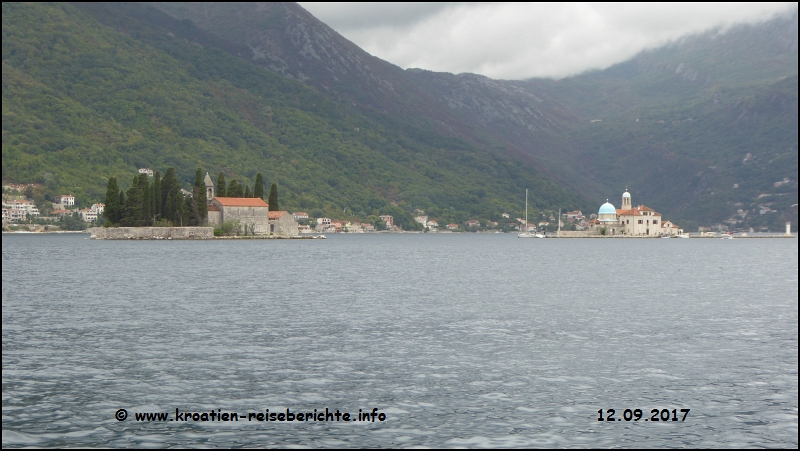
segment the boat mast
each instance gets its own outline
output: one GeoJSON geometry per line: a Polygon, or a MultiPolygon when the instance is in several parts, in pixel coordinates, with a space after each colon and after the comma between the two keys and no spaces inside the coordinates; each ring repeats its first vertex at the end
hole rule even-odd
{"type": "Polygon", "coordinates": [[[526,189],[526,193],[525,210],[525,233],[529,233],[528,218],[528,189],[526,189]]]}

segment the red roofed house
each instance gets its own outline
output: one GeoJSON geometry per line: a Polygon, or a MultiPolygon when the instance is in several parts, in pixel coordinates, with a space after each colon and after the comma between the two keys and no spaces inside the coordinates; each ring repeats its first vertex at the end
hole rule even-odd
{"type": "Polygon", "coordinates": [[[209,201],[208,216],[208,224],[219,228],[225,221],[239,221],[240,225],[248,233],[252,233],[258,235],[265,235],[270,233],[269,210],[269,205],[260,198],[243,198],[221,197],[214,197],[209,201]]]}
{"type": "Polygon", "coordinates": [[[299,225],[294,216],[286,211],[269,211],[269,218],[270,232],[273,234],[283,236],[297,236],[299,233],[299,225]]]}

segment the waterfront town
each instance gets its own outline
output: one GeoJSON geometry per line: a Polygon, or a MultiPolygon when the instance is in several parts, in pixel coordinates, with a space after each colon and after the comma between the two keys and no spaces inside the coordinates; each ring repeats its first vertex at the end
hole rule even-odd
{"type": "MultiPolygon", "coordinates": [[[[428,216],[424,209],[416,208],[409,211],[417,225],[416,231],[439,233],[468,232],[528,232],[561,237],[623,236],[636,237],[668,237],[685,235],[686,231],[651,208],[644,205],[634,206],[631,193],[626,189],[622,195],[619,209],[607,200],[597,211],[586,215],[580,210],[567,211],[557,212],[539,211],[527,223],[523,216],[504,212],[495,220],[487,218],[474,218],[459,224],[428,216]]],[[[237,224],[232,234],[290,236],[310,234],[397,232],[407,231],[390,214],[378,214],[373,218],[355,219],[337,219],[320,215],[314,216],[304,211],[272,210],[261,198],[217,196],[215,184],[207,172],[204,180],[207,208],[206,225],[214,227],[218,232],[233,223],[237,224]]],[[[94,202],[81,205],[71,193],[64,193],[48,196],[43,195],[44,187],[40,184],[3,184],[2,200],[2,231],[24,231],[37,232],[60,231],[77,231],[105,224],[104,203],[94,202]]],[[[736,232],[770,232],[765,226],[757,230],[736,229],[737,219],[745,216],[750,212],[739,210],[736,215],[724,223],[698,227],[699,235],[736,232]]],[[[753,214],[769,214],[770,210],[768,205],[758,205],[753,214]]],[[[137,173],[149,177],[154,177],[153,169],[140,167],[137,173]]],[[[180,191],[186,199],[192,196],[191,191],[181,188],[180,191]]]]}

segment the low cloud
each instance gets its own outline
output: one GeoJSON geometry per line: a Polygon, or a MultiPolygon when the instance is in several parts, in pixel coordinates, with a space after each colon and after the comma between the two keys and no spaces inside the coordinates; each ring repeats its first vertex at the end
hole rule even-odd
{"type": "Polygon", "coordinates": [[[604,68],[627,59],[645,49],[659,46],[689,34],[740,23],[751,23],[766,20],[778,14],[797,10],[797,3],[761,3],[725,4],[715,3],[613,4],[467,3],[402,3],[374,4],[352,3],[300,3],[303,7],[341,34],[373,55],[405,68],[413,67],[453,73],[472,72],[499,79],[522,79],[534,77],[562,77],[597,68],[604,68]]]}

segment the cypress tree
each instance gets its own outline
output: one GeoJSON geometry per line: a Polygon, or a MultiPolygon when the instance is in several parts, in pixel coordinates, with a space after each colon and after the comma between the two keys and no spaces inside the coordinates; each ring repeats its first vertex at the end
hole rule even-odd
{"type": "Polygon", "coordinates": [[[184,196],[179,192],[177,196],[173,198],[175,203],[174,208],[174,218],[175,216],[174,225],[183,226],[183,221],[186,211],[185,203],[186,204],[184,196]]]}
{"type": "Polygon", "coordinates": [[[268,199],[269,209],[271,211],[279,211],[278,195],[277,186],[274,182],[271,186],[268,199]]]}
{"type": "Polygon", "coordinates": [[[176,201],[180,192],[180,186],[176,176],[174,167],[169,167],[161,181],[161,189],[162,209],[161,213],[162,217],[171,221],[175,221],[176,201]]]}
{"type": "Polygon", "coordinates": [[[139,223],[142,212],[142,205],[141,192],[139,186],[139,176],[134,176],[131,187],[127,193],[127,199],[124,216],[121,222],[123,226],[135,226],[140,225],[139,223]]]}
{"type": "Polygon", "coordinates": [[[152,190],[152,213],[154,220],[161,217],[162,198],[161,200],[161,181],[160,172],[156,172],[154,179],[152,190]]]}
{"type": "Polygon", "coordinates": [[[205,184],[203,183],[199,191],[198,202],[198,225],[203,225],[207,217],[208,205],[208,201],[205,184]]]}
{"type": "Polygon", "coordinates": [[[161,181],[161,188],[162,216],[168,219],[172,220],[174,215],[174,205],[166,203],[169,192],[173,194],[173,202],[175,190],[179,191],[180,187],[175,174],[175,167],[169,167],[161,181]]]}
{"type": "Polygon", "coordinates": [[[115,177],[109,177],[106,196],[104,201],[105,205],[103,215],[110,224],[113,224],[118,221],[118,214],[120,199],[119,188],[115,177]]]}
{"type": "Polygon", "coordinates": [[[145,174],[139,174],[139,184],[138,182],[141,198],[141,210],[139,219],[138,220],[140,226],[149,225],[151,220],[151,205],[152,201],[150,196],[152,187],[149,181],[149,177],[145,174]]]}
{"type": "Polygon", "coordinates": [[[264,195],[264,186],[263,179],[261,173],[257,173],[256,179],[254,187],[253,197],[263,199],[264,195]]]}
{"type": "Polygon", "coordinates": [[[245,185],[245,189],[244,196],[245,198],[249,198],[253,197],[252,193],[251,193],[249,185],[245,185]]]}
{"type": "Polygon", "coordinates": [[[194,218],[192,210],[193,206],[193,200],[189,196],[185,196],[180,191],[176,199],[175,210],[176,221],[181,227],[189,225],[189,221],[194,218]]]}
{"type": "Polygon", "coordinates": [[[191,210],[193,222],[197,225],[202,224],[202,219],[200,218],[199,207],[199,199],[200,193],[205,191],[204,187],[200,187],[203,183],[202,176],[202,172],[201,168],[197,168],[194,181],[191,200],[192,206],[191,210]]]}
{"type": "MultiPolygon", "coordinates": [[[[162,213],[162,218],[166,219],[172,222],[174,219],[174,211],[169,208],[165,207],[162,213]]],[[[165,204],[166,206],[170,206],[174,205],[174,201],[171,193],[167,193],[167,198],[165,204]]],[[[174,221],[173,223],[174,226],[174,221]]]]}
{"type": "Polygon", "coordinates": [[[201,168],[198,168],[196,172],[192,203],[194,216],[197,225],[202,225],[207,215],[207,194],[201,168]]]}
{"type": "Polygon", "coordinates": [[[218,176],[217,185],[215,191],[216,191],[215,195],[219,197],[227,197],[226,185],[226,181],[224,176],[222,172],[220,172],[218,176]]]}
{"type": "Polygon", "coordinates": [[[239,197],[239,198],[243,197],[243,189],[240,183],[236,180],[232,180],[229,185],[227,189],[227,197],[239,197]]]}
{"type": "Polygon", "coordinates": [[[126,201],[124,193],[121,189],[119,192],[119,202],[117,211],[116,215],[116,219],[114,222],[118,224],[121,223],[125,213],[126,201]]]}

